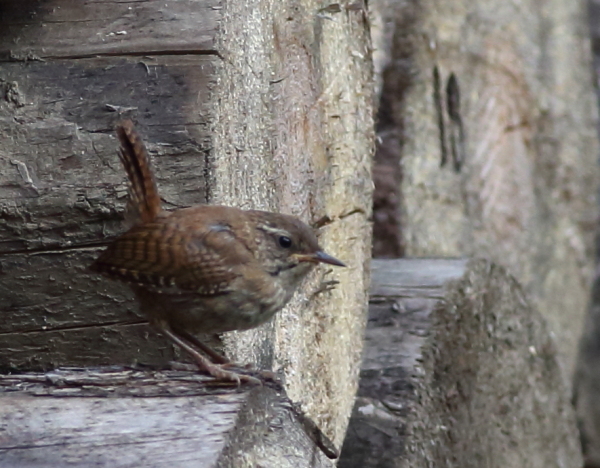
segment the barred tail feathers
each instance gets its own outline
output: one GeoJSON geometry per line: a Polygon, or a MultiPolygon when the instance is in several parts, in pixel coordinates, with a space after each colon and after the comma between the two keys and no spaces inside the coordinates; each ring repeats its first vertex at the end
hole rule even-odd
{"type": "Polygon", "coordinates": [[[139,222],[152,222],[161,210],[161,202],[147,151],[141,138],[134,128],[133,123],[129,120],[125,120],[118,125],[116,129],[117,135],[120,141],[120,148],[119,155],[129,180],[129,192],[128,215],[133,215],[139,222]]]}

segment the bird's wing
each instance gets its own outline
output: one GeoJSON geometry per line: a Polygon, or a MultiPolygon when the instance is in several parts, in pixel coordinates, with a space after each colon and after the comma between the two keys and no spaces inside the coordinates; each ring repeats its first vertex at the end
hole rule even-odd
{"type": "Polygon", "coordinates": [[[177,225],[165,223],[147,223],[133,228],[114,241],[92,266],[92,270],[99,272],[110,278],[164,292],[195,292],[205,295],[213,295],[227,292],[229,285],[239,276],[235,267],[254,261],[253,255],[234,235],[231,229],[225,225],[210,226],[200,231],[188,229],[178,229],[177,225]]]}

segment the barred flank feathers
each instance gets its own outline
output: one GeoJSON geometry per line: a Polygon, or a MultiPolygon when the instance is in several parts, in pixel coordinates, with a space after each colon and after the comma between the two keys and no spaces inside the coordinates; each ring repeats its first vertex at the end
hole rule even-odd
{"type": "Polygon", "coordinates": [[[119,155],[129,180],[129,209],[135,213],[138,220],[144,223],[153,221],[161,210],[161,203],[153,173],[151,169],[148,153],[140,136],[134,129],[133,124],[130,120],[125,120],[117,126],[116,131],[121,145],[119,155]]]}

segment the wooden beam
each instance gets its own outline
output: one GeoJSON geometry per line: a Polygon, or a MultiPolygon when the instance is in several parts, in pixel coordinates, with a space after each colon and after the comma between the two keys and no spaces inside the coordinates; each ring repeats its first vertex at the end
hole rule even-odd
{"type": "Polygon", "coordinates": [[[24,374],[16,376],[0,376],[0,429],[3,434],[0,445],[0,467],[53,467],[62,466],[83,467],[96,466],[129,467],[140,466],[155,468],[270,466],[285,467],[333,467],[328,457],[337,455],[331,443],[289,400],[282,389],[265,387],[240,389],[230,386],[221,387],[192,371],[142,371],[115,367],[100,369],[62,369],[44,374],[24,374]]]}
{"type": "Polygon", "coordinates": [[[560,366],[556,344],[544,317],[531,307],[520,285],[503,268],[484,260],[438,259],[404,259],[400,260],[375,260],[373,264],[370,313],[358,394],[338,467],[351,468],[451,466],[464,467],[582,467],[582,460],[574,412],[560,366]]]}

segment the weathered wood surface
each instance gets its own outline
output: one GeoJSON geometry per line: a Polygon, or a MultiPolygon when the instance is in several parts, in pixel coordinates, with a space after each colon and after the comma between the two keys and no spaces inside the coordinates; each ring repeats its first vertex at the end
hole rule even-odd
{"type": "Polygon", "coordinates": [[[323,11],[318,1],[186,1],[155,2],[50,0],[41,2],[0,1],[0,270],[2,274],[0,309],[0,368],[47,369],[61,365],[162,364],[174,358],[174,350],[143,324],[129,291],[124,287],[88,274],[85,269],[102,245],[123,230],[121,221],[126,191],[125,178],[116,154],[115,123],[125,117],[134,119],[151,152],[162,197],[168,209],[205,202],[282,211],[319,225],[320,243],[351,266],[335,274],[319,268],[276,322],[258,330],[225,337],[225,346],[234,360],[273,368],[286,374],[289,393],[341,444],[357,381],[367,297],[371,196],[370,164],[373,147],[371,67],[367,20],[361,8],[323,11]],[[323,281],[340,280],[335,291],[323,291],[323,281]]]}
{"type": "MultiPolygon", "coordinates": [[[[377,159],[386,167],[379,182],[389,202],[396,202],[398,220],[393,207],[385,206],[389,221],[401,227],[401,238],[394,241],[409,256],[477,256],[488,258],[510,269],[531,296],[535,307],[548,319],[558,345],[567,380],[571,380],[588,301],[594,254],[594,238],[597,220],[598,169],[597,111],[590,71],[591,60],[586,1],[536,0],[509,2],[500,0],[470,1],[416,1],[382,0],[370,2],[380,34],[374,36],[382,85],[377,159]],[[396,194],[388,188],[392,176],[397,185],[396,194]]],[[[379,245],[382,254],[394,254],[379,245]]]]}
{"type": "Polygon", "coordinates": [[[285,395],[279,391],[265,387],[242,391],[230,386],[220,387],[211,384],[211,379],[188,371],[143,371],[105,368],[101,369],[64,369],[42,374],[31,374],[0,377],[0,467],[47,468],[62,466],[83,467],[99,466],[160,468],[165,467],[231,468],[276,467],[330,467],[335,466],[315,442],[331,455],[312,425],[300,415],[285,395]]]}
{"type": "Polygon", "coordinates": [[[582,461],[574,413],[558,359],[557,347],[545,318],[530,305],[517,281],[503,268],[483,260],[438,259],[373,260],[371,305],[358,395],[338,466],[342,468],[509,467],[548,468],[582,467],[582,461]]]}
{"type": "Polygon", "coordinates": [[[312,276],[290,306],[277,316],[272,325],[250,333],[228,335],[225,340],[237,360],[262,359],[285,373],[290,399],[302,402],[303,407],[336,443],[341,444],[356,391],[366,314],[371,237],[372,184],[370,170],[374,145],[371,58],[367,16],[362,9],[351,9],[342,4],[338,12],[323,11],[324,4],[316,0],[258,1],[227,2],[217,47],[224,59],[217,86],[229,91],[218,102],[214,130],[215,153],[223,155],[215,161],[214,199],[220,202],[274,209],[297,215],[308,221],[321,221],[320,242],[350,266],[331,274],[322,269],[312,276]],[[323,281],[340,280],[336,290],[323,292],[323,281]],[[267,342],[260,357],[256,355],[259,342],[267,342]],[[260,161],[255,154],[267,154],[260,161]]]}
{"type": "Polygon", "coordinates": [[[20,2],[9,0],[1,0],[0,6],[5,44],[2,51],[2,59],[18,59],[35,58],[48,59],[91,58],[104,55],[145,55],[216,54],[214,42],[223,8],[220,0],[204,0],[200,2],[189,0],[178,0],[167,3],[157,0],[146,0],[133,5],[127,1],[86,1],[68,0],[45,2],[20,2]]]}

